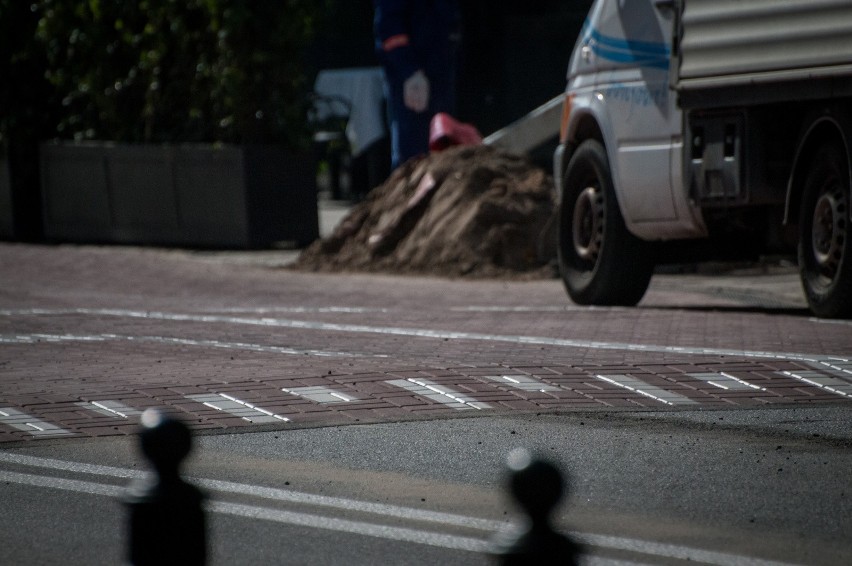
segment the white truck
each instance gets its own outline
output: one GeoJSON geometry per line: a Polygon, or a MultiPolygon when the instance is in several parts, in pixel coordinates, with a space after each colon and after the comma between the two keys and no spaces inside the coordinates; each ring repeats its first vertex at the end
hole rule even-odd
{"type": "Polygon", "coordinates": [[[802,284],[811,310],[821,317],[852,317],[852,196],[852,0],[595,0],[572,54],[562,114],[559,144],[554,155],[554,171],[559,193],[559,267],[571,299],[580,304],[635,305],[644,295],[656,264],[705,259],[755,258],[763,254],[797,254],[802,284]]]}

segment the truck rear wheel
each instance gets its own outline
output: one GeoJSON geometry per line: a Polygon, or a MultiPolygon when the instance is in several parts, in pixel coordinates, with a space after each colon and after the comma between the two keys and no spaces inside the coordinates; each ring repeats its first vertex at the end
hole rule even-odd
{"type": "Polygon", "coordinates": [[[847,159],[841,148],[834,144],[827,144],[820,147],[814,155],[805,181],[800,212],[798,258],[801,279],[806,297],[812,312],[818,316],[829,318],[852,318],[852,244],[850,240],[850,183],[847,159]]]}
{"type": "Polygon", "coordinates": [[[558,253],[560,272],[568,294],[575,303],[586,305],[615,305],[632,306],[639,302],[648,288],[653,269],[650,245],[636,237],[627,230],[618,205],[605,150],[601,143],[595,140],[587,140],[578,147],[571,159],[565,173],[559,211],[559,240],[558,253]]]}

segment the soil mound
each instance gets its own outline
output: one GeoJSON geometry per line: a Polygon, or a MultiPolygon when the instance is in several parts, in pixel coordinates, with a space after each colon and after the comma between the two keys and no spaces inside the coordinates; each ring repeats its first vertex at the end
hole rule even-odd
{"type": "Polygon", "coordinates": [[[406,163],[392,173],[384,184],[372,190],[363,201],[357,204],[330,237],[315,242],[302,252],[293,269],[311,271],[357,271],[431,275],[447,277],[502,277],[528,279],[554,277],[555,239],[555,189],[551,176],[524,158],[484,146],[453,147],[406,163]]]}

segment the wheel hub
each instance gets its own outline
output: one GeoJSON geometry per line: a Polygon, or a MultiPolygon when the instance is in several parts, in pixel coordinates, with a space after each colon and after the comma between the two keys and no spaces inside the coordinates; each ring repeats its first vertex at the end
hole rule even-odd
{"type": "Polygon", "coordinates": [[[601,191],[594,187],[588,187],[579,193],[575,203],[572,227],[573,246],[578,257],[586,261],[594,262],[597,258],[603,241],[604,219],[604,203],[601,191]]]}
{"type": "Polygon", "coordinates": [[[841,190],[823,192],[815,203],[812,230],[812,243],[814,258],[823,276],[831,280],[836,276],[843,253],[843,248],[847,230],[846,216],[847,212],[846,200],[841,190]]]}

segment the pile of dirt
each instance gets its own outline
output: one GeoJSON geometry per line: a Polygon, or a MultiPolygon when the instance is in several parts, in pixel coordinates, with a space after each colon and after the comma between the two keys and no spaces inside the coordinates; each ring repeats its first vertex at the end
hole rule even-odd
{"type": "Polygon", "coordinates": [[[448,277],[511,278],[518,279],[549,278],[554,276],[555,238],[554,218],[555,190],[552,177],[526,159],[485,146],[465,146],[453,148],[405,163],[393,173],[385,183],[371,191],[364,200],[355,206],[330,237],[315,242],[302,253],[293,268],[299,270],[328,272],[351,271],[421,274],[448,277]]]}

